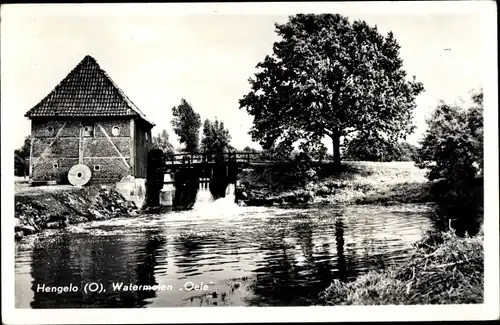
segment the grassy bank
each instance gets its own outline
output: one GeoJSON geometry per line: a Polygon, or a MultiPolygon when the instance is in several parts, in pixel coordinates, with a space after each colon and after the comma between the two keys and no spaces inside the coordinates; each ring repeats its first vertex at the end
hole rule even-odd
{"type": "Polygon", "coordinates": [[[426,171],[415,166],[413,162],[345,162],[343,168],[337,173],[330,175],[326,172],[324,178],[319,180],[316,184],[309,185],[314,191],[316,196],[331,202],[354,203],[362,204],[367,203],[414,203],[431,201],[430,191],[431,185],[427,180],[425,176],[426,171]]]}
{"type": "Polygon", "coordinates": [[[432,201],[430,189],[433,183],[428,182],[425,176],[426,171],[415,166],[413,162],[344,162],[340,168],[324,167],[318,170],[316,179],[303,184],[300,180],[289,176],[286,169],[282,166],[261,166],[246,170],[239,175],[240,182],[248,193],[257,193],[270,197],[283,195],[290,192],[307,192],[317,203],[335,203],[356,204],[377,203],[383,204],[398,203],[415,203],[432,201]]]}
{"type": "Polygon", "coordinates": [[[378,272],[373,271],[361,276],[352,282],[344,283],[336,280],[325,290],[319,296],[320,304],[329,305],[386,305],[409,304],[447,304],[482,303],[484,294],[484,265],[483,248],[484,236],[482,230],[476,236],[462,238],[451,232],[429,235],[415,245],[413,255],[405,265],[394,267],[378,272]]]}

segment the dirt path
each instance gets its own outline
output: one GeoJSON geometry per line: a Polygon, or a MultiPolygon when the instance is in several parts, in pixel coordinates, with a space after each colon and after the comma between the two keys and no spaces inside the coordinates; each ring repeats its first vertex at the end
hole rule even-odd
{"type": "Polygon", "coordinates": [[[45,193],[55,193],[63,191],[65,192],[72,191],[77,191],[82,188],[75,187],[71,185],[52,185],[36,186],[32,186],[26,182],[19,182],[15,181],[15,195],[21,195],[19,196],[30,195],[39,195],[45,193]]]}

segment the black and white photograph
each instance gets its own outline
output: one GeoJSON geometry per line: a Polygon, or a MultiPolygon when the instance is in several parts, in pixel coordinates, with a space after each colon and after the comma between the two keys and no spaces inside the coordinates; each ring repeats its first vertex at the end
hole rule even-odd
{"type": "Polygon", "coordinates": [[[88,4],[6,4],[1,6],[2,310],[4,324],[71,324],[82,323],[327,321],[434,320],[499,319],[498,109],[496,3],[488,1],[411,2],[88,4]]]}

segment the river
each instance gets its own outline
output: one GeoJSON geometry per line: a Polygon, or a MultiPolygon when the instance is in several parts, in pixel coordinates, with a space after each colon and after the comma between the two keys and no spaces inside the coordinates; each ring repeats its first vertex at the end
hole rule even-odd
{"type": "Polygon", "coordinates": [[[408,258],[407,248],[433,226],[429,216],[432,207],[422,204],[410,204],[391,206],[367,205],[332,206],[310,206],[305,208],[243,207],[237,206],[231,193],[225,198],[212,202],[208,192],[200,192],[193,210],[80,224],[56,231],[49,230],[16,244],[15,269],[16,308],[79,308],[215,306],[296,306],[313,304],[319,292],[330,284],[334,278],[347,281],[371,269],[378,269],[394,263],[400,263],[408,258]],[[67,292],[45,292],[59,286],[68,286],[67,292]],[[138,286],[156,285],[155,290],[138,286]],[[132,291],[125,290],[130,284],[132,291]]]}

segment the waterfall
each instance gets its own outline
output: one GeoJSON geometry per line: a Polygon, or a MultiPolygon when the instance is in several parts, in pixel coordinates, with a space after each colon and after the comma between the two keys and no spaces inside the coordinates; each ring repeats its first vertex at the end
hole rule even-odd
{"type": "Polygon", "coordinates": [[[200,182],[200,187],[197,194],[196,201],[193,207],[193,210],[198,211],[203,211],[212,216],[223,216],[232,211],[239,208],[235,201],[235,184],[228,184],[227,189],[226,187],[225,197],[220,199],[214,200],[209,188],[208,182],[200,182]]]}
{"type": "Polygon", "coordinates": [[[213,198],[209,188],[209,185],[206,179],[200,179],[200,183],[198,192],[197,193],[195,204],[194,203],[193,209],[198,210],[204,207],[205,207],[212,202],[213,202],[213,198]]]}
{"type": "Polygon", "coordinates": [[[231,196],[232,196],[234,200],[235,190],[235,184],[230,184],[232,183],[228,184],[228,185],[226,189],[226,197],[231,196]]]}
{"type": "Polygon", "coordinates": [[[216,203],[218,207],[222,208],[221,209],[237,206],[235,202],[235,184],[228,184],[226,188],[225,197],[223,198],[218,199],[213,203],[216,203]]]}

